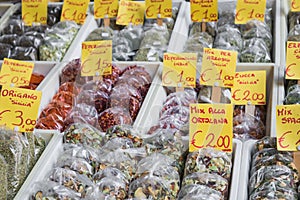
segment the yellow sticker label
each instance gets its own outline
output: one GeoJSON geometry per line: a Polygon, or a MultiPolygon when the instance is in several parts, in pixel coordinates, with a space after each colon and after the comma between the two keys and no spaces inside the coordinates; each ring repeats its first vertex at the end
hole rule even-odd
{"type": "Polygon", "coordinates": [[[147,0],[145,1],[146,5],[146,9],[145,14],[146,12],[146,18],[153,19],[158,18],[158,15],[160,15],[160,18],[168,18],[172,17],[172,0],[147,0]]]}
{"type": "Polygon", "coordinates": [[[79,24],[84,24],[86,18],[88,6],[90,1],[88,0],[66,0],[65,2],[64,0],[61,17],[61,21],[74,21],[79,24]]]}
{"type": "Polygon", "coordinates": [[[287,43],[286,66],[286,79],[300,80],[300,42],[296,42],[288,41],[287,43]]]}
{"type": "Polygon", "coordinates": [[[5,58],[2,65],[0,75],[0,85],[12,85],[17,87],[22,86],[27,86],[30,84],[30,80],[34,66],[34,63],[10,59],[5,58]]]}
{"type": "Polygon", "coordinates": [[[193,0],[191,1],[190,2],[191,18],[193,22],[213,22],[218,20],[218,0],[202,1],[197,0],[193,0]]]}
{"type": "Polygon", "coordinates": [[[47,9],[48,1],[46,0],[33,1],[27,0],[22,0],[22,20],[24,21],[25,25],[30,26],[34,23],[48,24],[47,23],[47,9]]]}
{"type": "Polygon", "coordinates": [[[82,61],[82,68],[81,75],[84,76],[90,76],[107,75],[112,73],[112,41],[110,40],[105,40],[103,41],[91,41],[83,42],[82,45],[82,55],[81,59],[82,61]]]}
{"type": "Polygon", "coordinates": [[[235,19],[235,23],[238,24],[246,24],[249,20],[256,19],[262,21],[264,21],[266,6],[266,0],[238,0],[237,2],[235,19]]]}
{"type": "Polygon", "coordinates": [[[213,86],[228,87],[233,87],[236,68],[237,58],[237,53],[236,51],[232,51],[216,49],[204,48],[204,52],[203,56],[201,72],[200,79],[200,84],[213,86]]]}
{"type": "Polygon", "coordinates": [[[276,127],[277,145],[277,149],[281,151],[297,151],[297,148],[300,148],[300,105],[280,105],[276,106],[276,127]]]}
{"type": "Polygon", "coordinates": [[[145,3],[143,2],[137,2],[125,0],[121,0],[119,4],[119,8],[117,18],[117,22],[115,22],[119,25],[126,25],[130,24],[130,23],[134,25],[143,24],[144,20],[145,7],[145,3]]]}
{"type": "Polygon", "coordinates": [[[244,72],[236,72],[234,82],[235,80],[234,86],[231,91],[232,95],[232,102],[237,105],[246,105],[249,103],[252,105],[265,105],[266,103],[266,71],[246,71],[244,72]]]}
{"type": "Polygon", "coordinates": [[[118,0],[95,0],[94,3],[94,15],[95,19],[105,18],[106,14],[110,18],[116,17],[118,13],[118,8],[119,4],[118,0]]]}
{"type": "Polygon", "coordinates": [[[290,8],[291,12],[299,12],[300,10],[300,1],[298,0],[291,0],[290,3],[291,3],[290,6],[291,4],[290,8]]]}
{"type": "Polygon", "coordinates": [[[42,95],[41,91],[23,89],[19,88],[12,88],[8,86],[3,86],[1,91],[0,100],[0,124],[9,127],[7,128],[15,129],[15,127],[18,127],[18,131],[23,132],[32,132],[35,126],[38,115],[38,110],[40,105],[41,95],[42,95]]]}
{"type": "Polygon", "coordinates": [[[192,152],[198,149],[208,147],[219,149],[219,150],[231,152],[232,150],[233,126],[233,106],[230,104],[190,104],[189,135],[189,151],[192,152]]]}
{"type": "Polygon", "coordinates": [[[179,87],[195,87],[196,85],[196,74],[197,54],[195,53],[165,53],[164,55],[163,64],[162,83],[164,86],[179,87]]]}

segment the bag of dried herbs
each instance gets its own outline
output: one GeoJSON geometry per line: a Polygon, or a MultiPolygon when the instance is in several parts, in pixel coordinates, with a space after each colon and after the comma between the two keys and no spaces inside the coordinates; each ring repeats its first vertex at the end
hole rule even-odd
{"type": "Polygon", "coordinates": [[[9,167],[4,157],[0,153],[0,175],[1,179],[0,190],[0,199],[6,200],[7,199],[8,187],[8,167],[9,167]]]}

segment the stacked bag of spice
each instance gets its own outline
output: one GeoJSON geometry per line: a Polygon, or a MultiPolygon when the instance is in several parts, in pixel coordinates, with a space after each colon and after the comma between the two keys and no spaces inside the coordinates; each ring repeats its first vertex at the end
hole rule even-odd
{"type": "Polygon", "coordinates": [[[35,164],[46,147],[46,140],[40,135],[36,133],[22,133],[22,134],[15,132],[9,130],[4,127],[0,127],[0,171],[1,169],[0,199],[13,199],[22,185],[28,175],[35,164]]]}
{"type": "Polygon", "coordinates": [[[178,195],[178,199],[204,199],[202,200],[208,199],[221,200],[228,199],[229,184],[230,182],[232,165],[231,154],[217,150],[209,148],[204,148],[198,150],[194,152],[189,153],[185,165],[185,170],[181,188],[178,195]]]}
{"type": "Polygon", "coordinates": [[[45,31],[59,21],[61,10],[61,6],[56,6],[52,7],[48,7],[48,20],[47,25],[26,26],[22,20],[21,9],[17,10],[8,20],[5,24],[3,30],[2,28],[0,39],[1,59],[8,58],[23,60],[39,60],[39,53],[38,51],[39,47],[43,42],[45,35],[45,31]]]}
{"type": "Polygon", "coordinates": [[[251,170],[250,174],[249,187],[249,200],[268,199],[282,199],[297,200],[297,190],[299,183],[299,175],[296,167],[294,163],[293,153],[289,152],[278,151],[276,147],[276,138],[265,137],[255,143],[254,152],[252,156],[251,170]]]}
{"type": "Polygon", "coordinates": [[[81,71],[81,63],[79,59],[75,59],[67,64],[62,70],[61,79],[61,85],[57,93],[47,107],[43,109],[38,120],[36,128],[41,129],[53,129],[62,130],[72,123],[77,122],[83,122],[88,123],[97,128],[103,131],[105,131],[112,126],[120,124],[132,124],[136,117],[150,87],[152,80],[151,76],[144,67],[136,66],[129,66],[122,70],[118,67],[114,65],[112,67],[112,75],[104,75],[102,80],[93,81],[91,77],[83,77],[80,75],[81,71]]]}

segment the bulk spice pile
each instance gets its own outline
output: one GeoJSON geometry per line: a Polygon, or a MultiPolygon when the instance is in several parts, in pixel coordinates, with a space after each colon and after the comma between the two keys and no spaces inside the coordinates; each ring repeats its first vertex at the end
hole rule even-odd
{"type": "Polygon", "coordinates": [[[34,61],[38,60],[51,61],[59,61],[62,59],[80,27],[75,23],[70,21],[60,22],[59,21],[61,13],[61,6],[48,6],[48,18],[47,25],[40,25],[26,26],[22,20],[21,12],[21,8],[12,15],[10,17],[4,25],[4,27],[1,32],[0,41],[0,59],[8,58],[22,60],[30,60],[34,61]]]}

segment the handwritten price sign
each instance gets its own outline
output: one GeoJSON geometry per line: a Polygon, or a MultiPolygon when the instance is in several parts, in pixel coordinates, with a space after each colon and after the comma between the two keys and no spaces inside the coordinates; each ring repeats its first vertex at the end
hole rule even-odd
{"type": "Polygon", "coordinates": [[[190,118],[189,122],[190,128],[189,137],[190,141],[189,146],[189,151],[191,152],[196,150],[200,148],[209,147],[219,149],[225,151],[232,151],[232,141],[233,133],[232,118],[233,106],[229,104],[190,104],[190,118]]]}
{"type": "Polygon", "coordinates": [[[213,86],[216,84],[221,87],[233,87],[236,67],[237,57],[237,52],[217,49],[204,48],[204,52],[203,56],[201,72],[200,79],[200,84],[213,86]]]}
{"type": "Polygon", "coordinates": [[[117,22],[115,22],[119,25],[127,25],[131,23],[135,25],[142,24],[143,24],[144,20],[145,7],[145,3],[143,2],[136,2],[124,0],[121,0],[119,6],[119,8],[117,18],[117,22]]]}
{"type": "Polygon", "coordinates": [[[41,95],[41,91],[30,90],[17,88],[12,88],[8,86],[3,86],[1,91],[0,100],[0,124],[5,125],[10,128],[13,129],[18,126],[20,132],[32,132],[36,124],[36,120],[38,115],[38,110],[40,105],[41,95]]]}
{"type": "Polygon", "coordinates": [[[84,24],[86,18],[86,14],[88,6],[90,1],[88,0],[66,0],[63,5],[61,17],[61,21],[74,21],[79,24],[84,24]]]}
{"type": "Polygon", "coordinates": [[[286,68],[286,79],[290,79],[299,80],[300,78],[300,42],[296,42],[288,41],[287,44],[287,49],[286,68]]]}
{"type": "Polygon", "coordinates": [[[26,0],[22,0],[22,19],[27,26],[31,26],[34,22],[43,24],[47,24],[47,8],[48,0],[30,1],[26,0]]]}
{"type": "Polygon", "coordinates": [[[213,22],[218,20],[218,0],[211,0],[206,2],[200,1],[191,1],[190,7],[191,13],[191,18],[193,22],[213,22]]]}
{"type": "Polygon", "coordinates": [[[297,146],[299,149],[300,145],[300,106],[298,105],[278,105],[276,108],[276,128],[277,142],[277,146],[278,150],[283,151],[297,151],[297,146]]]}
{"type": "Polygon", "coordinates": [[[291,0],[291,4],[290,9],[291,7],[291,12],[299,12],[300,10],[300,1],[298,0],[291,0]]]}
{"type": "Polygon", "coordinates": [[[94,15],[95,19],[97,19],[104,18],[107,14],[109,18],[111,18],[116,17],[118,12],[118,0],[95,0],[94,3],[94,15]]]}
{"type": "Polygon", "coordinates": [[[10,85],[12,84],[17,87],[22,86],[28,86],[30,82],[30,80],[34,66],[34,63],[9,59],[5,58],[2,65],[0,76],[0,85],[10,85]]]}
{"type": "Polygon", "coordinates": [[[253,105],[265,105],[266,103],[266,72],[264,71],[248,71],[244,72],[237,72],[235,76],[235,81],[234,86],[232,89],[232,100],[234,104],[239,105],[247,105],[249,102],[253,105]]]}
{"type": "Polygon", "coordinates": [[[172,17],[172,0],[159,0],[161,1],[153,0],[146,0],[146,17],[151,19],[152,18],[157,18],[157,17],[159,13],[161,18],[165,18],[172,17]]]}
{"type": "Polygon", "coordinates": [[[196,85],[196,71],[197,57],[196,53],[182,53],[178,54],[172,53],[165,53],[164,56],[163,64],[162,83],[164,86],[179,87],[195,87],[196,85]]]}
{"type": "Polygon", "coordinates": [[[82,45],[82,58],[81,58],[83,65],[82,63],[82,68],[81,75],[84,76],[106,75],[113,73],[112,72],[112,41],[110,40],[106,40],[104,41],[93,41],[83,42],[82,45]]]}
{"type": "Polygon", "coordinates": [[[238,24],[244,24],[248,22],[249,20],[256,19],[262,21],[264,21],[266,5],[266,0],[247,0],[249,1],[242,0],[238,0],[237,3],[236,10],[235,23],[238,24]]]}

